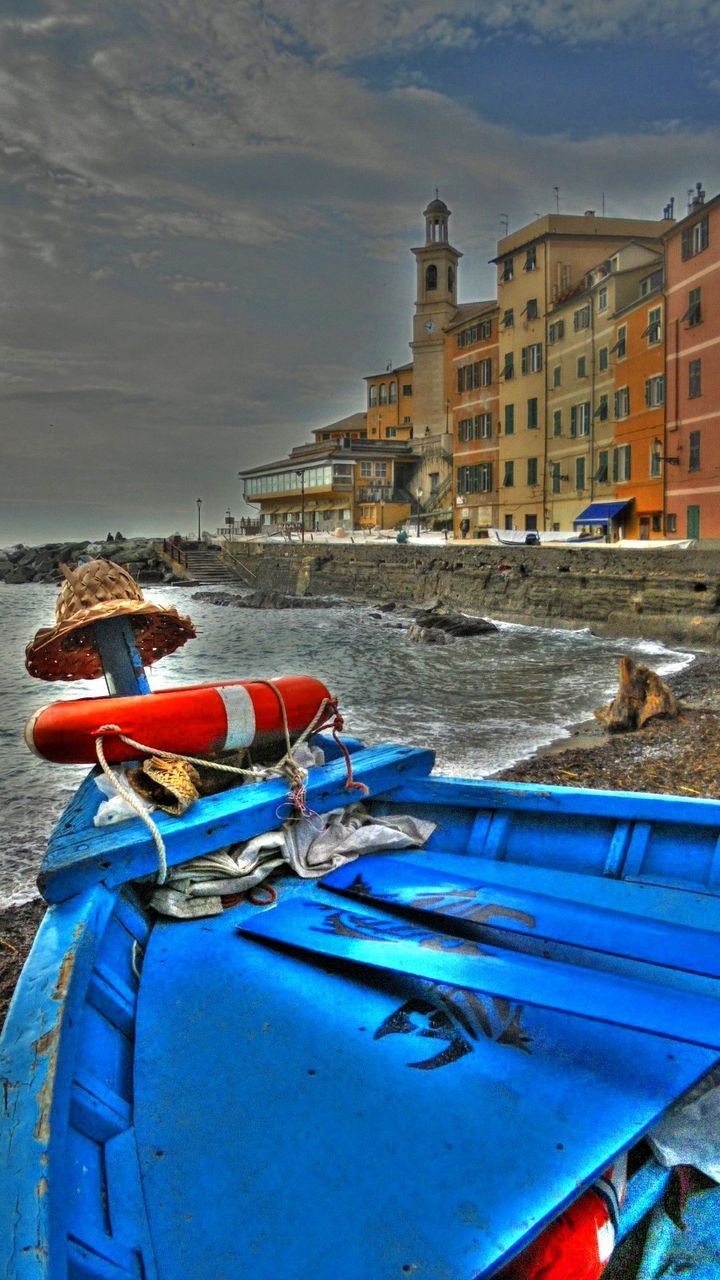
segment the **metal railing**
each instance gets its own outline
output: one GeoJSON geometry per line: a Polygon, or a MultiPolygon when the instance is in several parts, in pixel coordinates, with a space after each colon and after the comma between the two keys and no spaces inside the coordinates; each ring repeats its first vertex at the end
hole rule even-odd
{"type": "Polygon", "coordinates": [[[186,568],[188,567],[188,560],[187,553],[178,543],[171,539],[164,539],[162,544],[164,553],[169,556],[172,560],[186,568]]]}

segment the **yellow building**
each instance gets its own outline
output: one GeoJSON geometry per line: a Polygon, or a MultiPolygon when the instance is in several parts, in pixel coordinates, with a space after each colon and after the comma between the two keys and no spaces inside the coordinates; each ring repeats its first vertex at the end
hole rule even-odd
{"type": "MultiPolygon", "coordinates": [[[[631,241],[594,266],[567,296],[559,298],[547,317],[547,465],[546,492],[547,528],[568,531],[591,502],[610,502],[615,497],[617,464],[615,430],[618,406],[615,395],[617,378],[626,348],[621,329],[619,342],[617,316],[636,301],[642,281],[662,268],[662,251],[631,241]]],[[[611,534],[630,528],[624,515],[615,521],[611,534]]]]}
{"type": "Polygon", "coordinates": [[[413,367],[411,362],[395,368],[388,368],[383,373],[367,376],[365,380],[367,384],[367,436],[371,439],[392,439],[408,440],[413,438],[413,367]]]}
{"type": "Polygon", "coordinates": [[[547,344],[554,311],[572,291],[583,286],[584,276],[599,260],[608,258],[629,239],[653,249],[671,222],[607,218],[589,212],[583,216],[548,214],[500,240],[494,260],[498,268],[498,302],[500,322],[499,355],[500,368],[499,414],[500,522],[505,529],[547,529],[553,524],[550,505],[549,446],[552,428],[548,421],[548,393],[547,344]]]}
{"type": "Polygon", "coordinates": [[[244,501],[257,507],[262,533],[299,532],[307,536],[317,532],[332,532],[338,529],[373,528],[388,529],[408,518],[411,513],[410,485],[418,460],[409,442],[389,440],[368,441],[363,434],[365,414],[356,414],[314,431],[315,442],[294,448],[288,457],[240,472],[244,501]]]}

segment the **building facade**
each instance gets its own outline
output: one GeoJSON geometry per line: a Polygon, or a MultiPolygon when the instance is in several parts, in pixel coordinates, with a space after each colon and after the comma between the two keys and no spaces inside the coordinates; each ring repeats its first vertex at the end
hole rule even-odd
{"type": "Polygon", "coordinates": [[[666,260],[666,296],[667,422],[664,454],[672,461],[667,476],[665,525],[668,536],[720,538],[720,194],[707,202],[699,184],[686,217],[671,228],[665,238],[666,260]]]}
{"type": "Polygon", "coordinates": [[[453,454],[453,481],[452,492],[453,532],[456,537],[478,536],[498,522],[498,311],[495,301],[460,305],[454,322],[448,326],[446,336],[446,383],[449,393],[448,415],[453,454]]]}
{"type": "MultiPolygon", "coordinates": [[[[566,300],[583,287],[588,272],[599,261],[610,257],[624,243],[633,240],[641,246],[658,247],[662,233],[671,225],[668,220],[654,221],[598,217],[591,210],[583,216],[547,215],[499,241],[497,256],[499,324],[500,517],[503,528],[532,530],[552,528],[554,503],[548,503],[549,497],[560,498],[562,491],[552,494],[558,475],[569,474],[565,486],[573,485],[577,477],[556,469],[557,458],[550,459],[549,442],[553,436],[553,423],[548,421],[548,389],[547,351],[551,325],[565,320],[566,300]]],[[[593,463],[588,453],[586,466],[593,463]]]]}

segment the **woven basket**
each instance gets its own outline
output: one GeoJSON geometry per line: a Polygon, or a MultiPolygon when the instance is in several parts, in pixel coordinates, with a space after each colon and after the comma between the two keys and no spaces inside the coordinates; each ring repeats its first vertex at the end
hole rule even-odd
{"type": "Polygon", "coordinates": [[[143,665],[148,666],[180,647],[196,633],[190,618],[178,614],[177,610],[146,602],[141,590],[130,574],[118,565],[104,560],[92,560],[72,570],[64,565],[59,566],[64,577],[56,606],[54,627],[40,629],[26,650],[26,668],[32,676],[50,681],[101,678],[103,671],[94,631],[94,624],[117,617],[129,617],[143,665]]]}

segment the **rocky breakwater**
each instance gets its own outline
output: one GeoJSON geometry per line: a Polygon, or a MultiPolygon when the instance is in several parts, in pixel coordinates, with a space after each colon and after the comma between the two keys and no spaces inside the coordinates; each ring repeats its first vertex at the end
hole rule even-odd
{"type": "Polygon", "coordinates": [[[498,632],[498,627],[488,620],[470,616],[447,609],[437,604],[429,608],[414,612],[413,619],[408,631],[408,639],[416,643],[435,644],[446,644],[454,639],[480,636],[498,632]]]}
{"type": "Polygon", "coordinates": [[[157,551],[152,540],[143,537],[109,542],[78,541],[54,542],[32,548],[19,544],[0,550],[0,582],[11,584],[44,583],[57,583],[59,564],[76,565],[80,557],[107,559],[125,567],[140,584],[185,581],[176,577],[157,551]]]}

